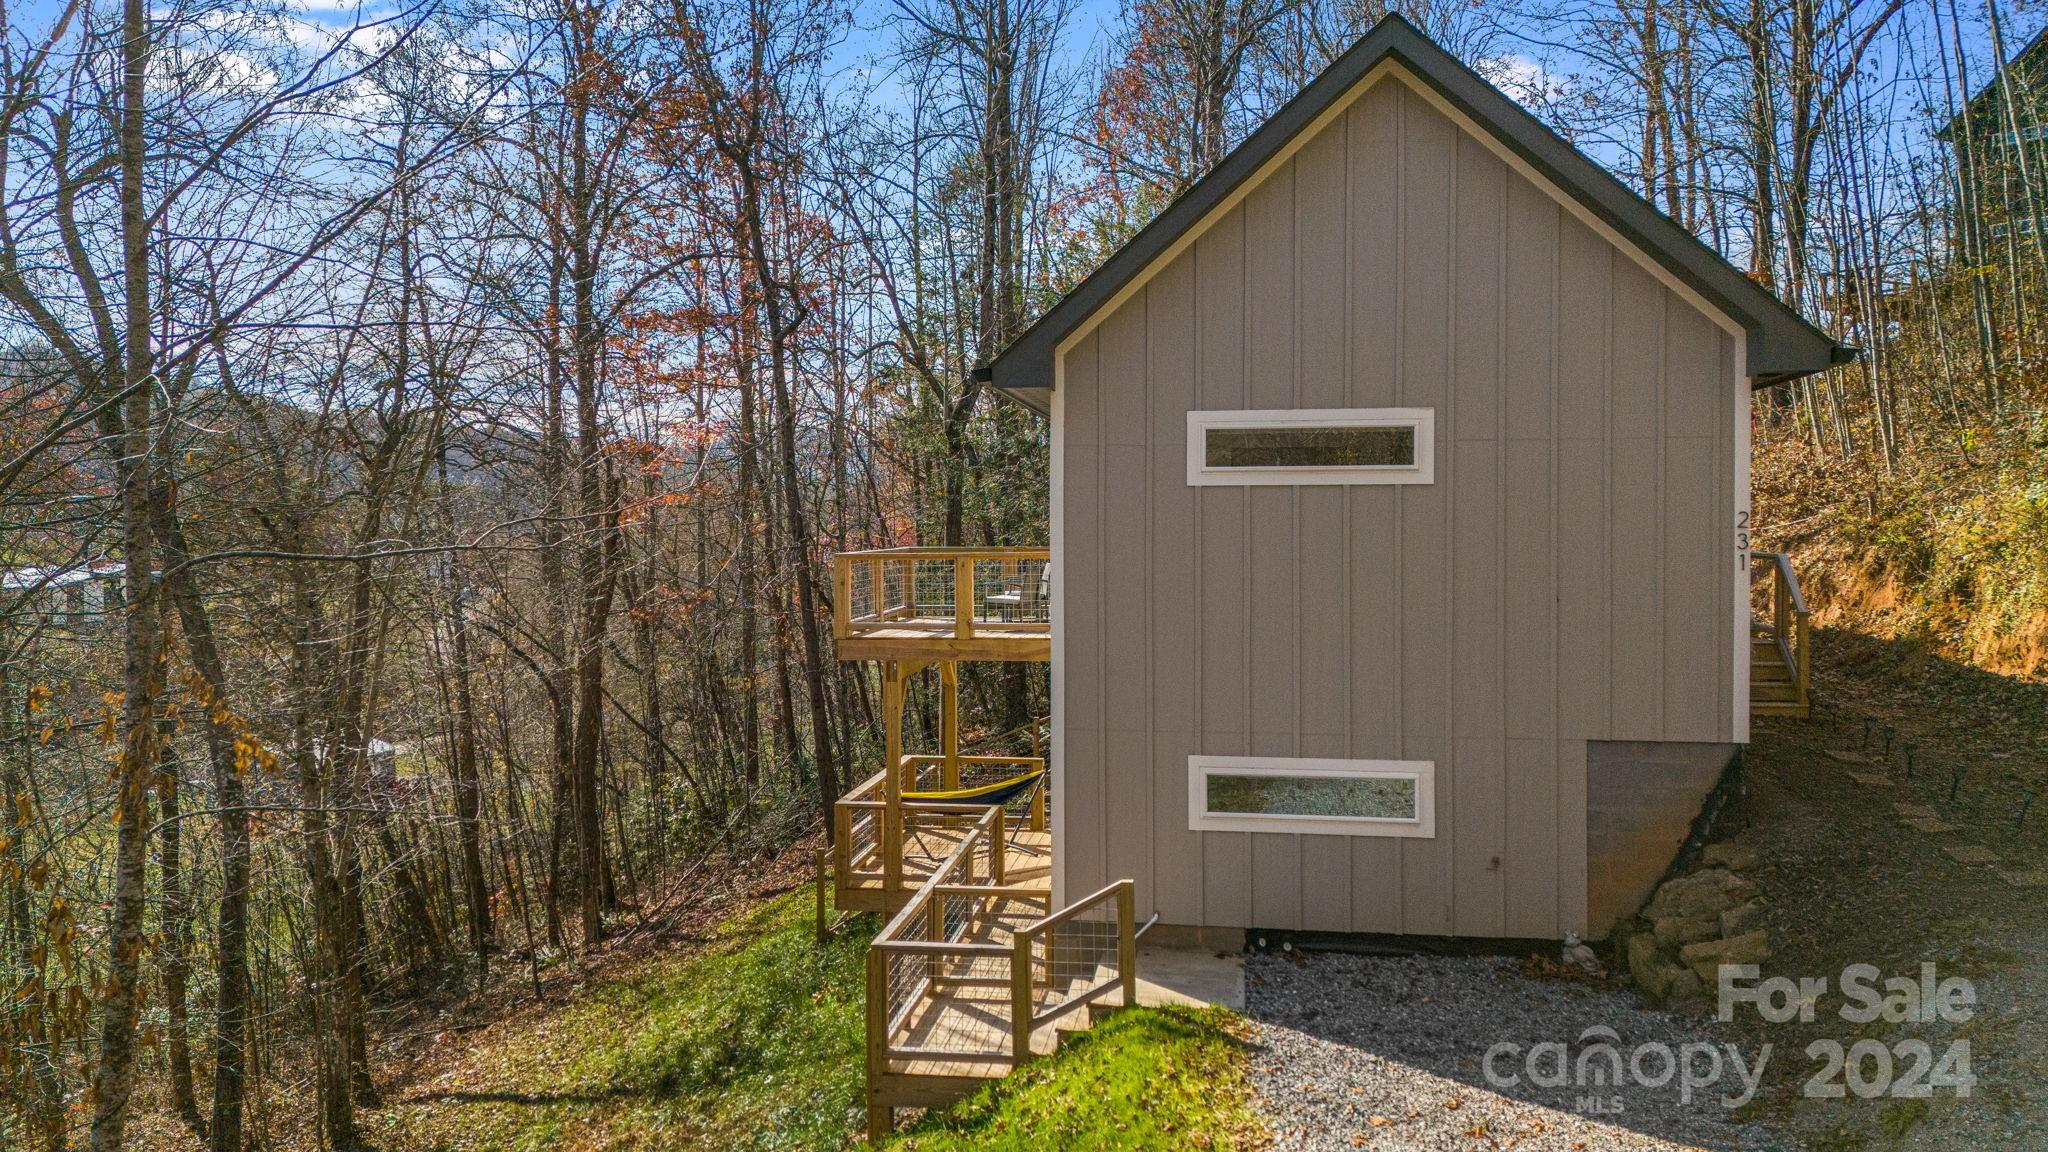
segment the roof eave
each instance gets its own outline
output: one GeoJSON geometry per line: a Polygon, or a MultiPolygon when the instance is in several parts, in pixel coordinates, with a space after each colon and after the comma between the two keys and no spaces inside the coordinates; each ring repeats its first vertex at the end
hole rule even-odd
{"type": "Polygon", "coordinates": [[[1752,391],[1759,391],[1783,384],[1791,383],[1834,367],[1845,366],[1859,361],[1863,354],[1863,349],[1850,345],[1832,344],[1829,350],[1827,363],[1819,367],[1807,367],[1786,371],[1751,372],[1752,391]]]}
{"type": "Polygon", "coordinates": [[[1633,246],[1645,253],[1746,332],[1747,367],[1753,378],[1793,378],[1825,370],[1836,362],[1836,342],[1569,144],[1492,85],[1438,47],[1397,13],[1380,20],[1365,36],[1033,324],[990,365],[992,383],[1005,393],[1051,388],[1057,348],[1246,181],[1255,177],[1295,136],[1309,127],[1328,107],[1389,58],[1442,97],[1633,246]]]}

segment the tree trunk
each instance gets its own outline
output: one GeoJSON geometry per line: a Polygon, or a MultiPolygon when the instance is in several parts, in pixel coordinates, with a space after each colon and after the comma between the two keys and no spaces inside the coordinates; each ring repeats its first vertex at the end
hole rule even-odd
{"type": "MultiPolygon", "coordinates": [[[[346,979],[349,955],[340,859],[336,849],[337,831],[329,820],[327,776],[333,756],[316,755],[313,720],[317,688],[313,665],[318,610],[308,562],[295,560],[288,566],[295,609],[290,682],[293,700],[291,753],[298,786],[314,941],[308,974],[311,1029],[315,1038],[315,1082],[319,1124],[330,1149],[353,1149],[358,1147],[349,1045],[354,1010],[346,979]]],[[[294,523],[288,538],[296,545],[305,540],[304,526],[294,523]]]]}
{"type": "MultiPolygon", "coordinates": [[[[575,718],[572,789],[579,868],[579,892],[584,948],[591,948],[603,940],[604,852],[599,803],[599,753],[603,715],[604,639],[610,613],[614,582],[607,541],[612,529],[607,502],[598,416],[598,336],[595,312],[596,266],[586,236],[572,249],[573,375],[577,409],[578,488],[583,539],[579,543],[580,618],[578,623],[575,670],[575,718]]],[[[579,166],[585,162],[580,149],[573,158],[579,166]]]]}
{"type": "Polygon", "coordinates": [[[93,1077],[90,1146],[93,1152],[115,1152],[122,1146],[136,1069],[136,1026],[140,1005],[138,982],[144,939],[148,788],[155,773],[157,754],[156,704],[160,685],[161,637],[154,566],[156,550],[153,528],[153,372],[148,217],[143,195],[147,149],[144,97],[151,34],[144,0],[124,0],[121,56],[123,69],[117,137],[124,300],[121,426],[116,473],[119,487],[126,594],[121,713],[116,737],[122,741],[116,766],[115,859],[98,1058],[93,1077]]]}
{"type": "Polygon", "coordinates": [[[192,897],[183,857],[183,821],[180,799],[179,764],[169,744],[169,727],[159,721],[161,750],[156,786],[158,806],[157,862],[162,895],[159,910],[160,940],[156,949],[156,964],[164,998],[166,1067],[171,1108],[198,1139],[206,1140],[205,1126],[197,1107],[190,1050],[188,992],[192,947],[192,897]]]}
{"type": "Polygon", "coordinates": [[[166,490],[157,501],[160,553],[166,575],[166,589],[177,612],[184,641],[198,681],[193,687],[207,718],[205,733],[221,847],[222,883],[216,921],[214,1069],[211,1121],[206,1130],[211,1152],[239,1152],[243,1145],[243,1115],[251,997],[248,961],[249,893],[251,870],[251,832],[242,776],[236,765],[236,718],[228,706],[225,673],[208,613],[198,587],[175,502],[175,490],[166,490]]]}
{"type": "Polygon", "coordinates": [[[460,865],[469,928],[471,950],[477,961],[480,982],[487,969],[492,946],[493,928],[488,888],[484,873],[479,836],[480,788],[469,631],[464,595],[459,575],[454,575],[451,599],[451,652],[454,665],[455,713],[454,799],[458,829],[460,865]]]}

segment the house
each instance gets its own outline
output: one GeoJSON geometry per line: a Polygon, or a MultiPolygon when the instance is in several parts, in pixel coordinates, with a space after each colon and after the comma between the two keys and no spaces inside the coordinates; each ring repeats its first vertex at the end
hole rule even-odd
{"type": "Polygon", "coordinates": [[[1667,866],[1683,829],[1750,731],[1749,390],[1826,369],[1851,355],[1398,17],[1391,15],[1008,348],[989,369],[993,386],[1051,419],[1054,896],[1134,877],[1140,914],[1170,925],[1525,939],[1604,934],[1667,866]]]}
{"type": "Polygon", "coordinates": [[[116,621],[124,600],[124,565],[117,562],[95,561],[77,566],[28,566],[0,570],[0,594],[23,619],[56,628],[77,628],[116,621]]]}
{"type": "Polygon", "coordinates": [[[2032,234],[2048,196],[2048,114],[2048,28],[2031,39],[1968,100],[1967,106],[1937,133],[1951,147],[1961,150],[1966,126],[1969,151],[1967,169],[1977,174],[1976,198],[1984,218],[1986,238],[1997,241],[2032,234]]]}
{"type": "Polygon", "coordinates": [[[1051,548],[1043,550],[897,549],[836,557],[834,600],[839,657],[883,663],[886,766],[838,805],[833,865],[840,904],[895,913],[869,952],[870,1129],[886,1130],[891,1106],[940,1102],[1042,1049],[1048,1024],[1131,989],[1137,932],[1240,948],[1247,929],[1533,941],[1598,935],[1635,910],[1670,863],[1761,712],[1805,713],[1806,615],[1789,562],[1750,550],[1749,392],[1826,369],[1852,356],[1398,17],[1389,16],[987,366],[989,382],[1051,421],[1051,548]],[[952,703],[943,752],[919,757],[902,749],[903,683],[934,663],[949,690],[957,660],[1050,660],[1049,816],[962,804],[952,703]]]}

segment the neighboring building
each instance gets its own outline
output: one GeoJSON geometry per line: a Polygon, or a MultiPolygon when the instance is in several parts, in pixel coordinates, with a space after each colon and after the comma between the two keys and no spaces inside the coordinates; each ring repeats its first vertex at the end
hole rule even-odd
{"type": "Polygon", "coordinates": [[[72,630],[105,623],[117,623],[123,603],[125,565],[113,562],[95,562],[76,567],[32,566],[0,570],[0,604],[19,605],[18,615],[28,624],[72,630]]]}
{"type": "Polygon", "coordinates": [[[1968,124],[1971,158],[1979,175],[1978,191],[1989,239],[2002,240],[2012,235],[2032,235],[2040,215],[2048,211],[2048,29],[2044,29],[2019,50],[2007,64],[2005,78],[1994,77],[1973,95],[1964,111],[1939,133],[1940,138],[1956,148],[1961,126],[1968,124]]]}
{"type": "Polygon", "coordinates": [[[1124,876],[1135,879],[1137,914],[1169,925],[1506,938],[1601,936],[1646,895],[1751,728],[1753,654],[1791,651],[1751,630],[1748,393],[1843,362],[1851,355],[1399,18],[1389,17],[1006,350],[987,372],[995,388],[1051,418],[1054,906],[1124,876]]]}

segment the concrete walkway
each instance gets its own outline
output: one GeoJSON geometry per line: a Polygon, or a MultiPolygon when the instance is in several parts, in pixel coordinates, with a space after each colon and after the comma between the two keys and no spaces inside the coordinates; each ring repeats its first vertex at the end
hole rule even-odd
{"type": "Polygon", "coordinates": [[[1245,1006],[1244,956],[1240,953],[1220,953],[1214,949],[1190,947],[1141,946],[1138,952],[1138,1002],[1147,1007],[1173,1004],[1198,1006],[1216,1004],[1242,1013],[1245,1006]]]}

